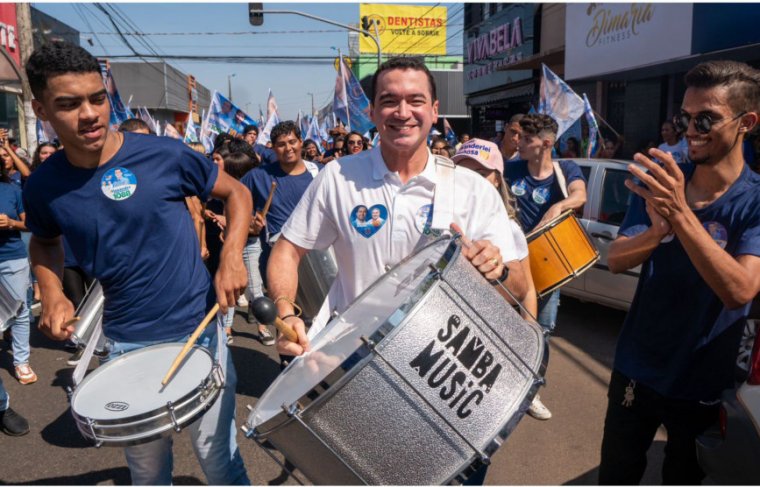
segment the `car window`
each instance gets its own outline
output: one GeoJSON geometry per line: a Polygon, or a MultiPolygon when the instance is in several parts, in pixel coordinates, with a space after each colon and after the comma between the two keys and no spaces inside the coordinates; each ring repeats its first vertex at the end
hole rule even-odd
{"type": "Polygon", "coordinates": [[[584,179],[585,179],[587,184],[589,183],[591,168],[590,166],[579,166],[583,175],[584,179]]]}
{"type": "Polygon", "coordinates": [[[630,191],[624,185],[625,180],[630,177],[628,172],[624,170],[612,169],[605,169],[602,190],[602,194],[601,207],[598,222],[619,226],[623,220],[629,204],[630,191]]]}

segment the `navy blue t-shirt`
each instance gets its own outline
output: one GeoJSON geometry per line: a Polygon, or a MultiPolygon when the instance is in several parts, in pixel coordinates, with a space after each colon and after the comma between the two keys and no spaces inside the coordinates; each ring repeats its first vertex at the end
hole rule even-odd
{"type": "MultiPolygon", "coordinates": [[[[698,273],[677,237],[670,236],[665,238],[644,263],[635,296],[618,341],[614,367],[625,375],[642,383],[669,398],[689,400],[716,400],[724,389],[733,387],[735,363],[744,320],[748,313],[750,304],[734,310],[727,309],[698,273]]],[[[707,207],[693,211],[713,239],[732,256],[749,255],[760,256],[760,177],[745,166],[740,177],[723,195],[707,207]]],[[[622,236],[632,237],[646,230],[652,224],[646,213],[644,200],[635,194],[619,232],[622,236]]],[[[695,165],[679,165],[688,181],[694,173],[695,165]]]]}
{"type": "MultiPolygon", "coordinates": [[[[21,221],[20,215],[24,212],[24,207],[22,201],[21,190],[14,183],[0,183],[0,213],[5,214],[11,219],[21,221]]],[[[0,230],[0,261],[5,261],[17,259],[26,258],[27,256],[26,246],[21,239],[20,231],[16,230],[0,230]]]]}
{"type": "MultiPolygon", "coordinates": [[[[524,159],[514,161],[506,161],[504,177],[517,202],[518,208],[518,217],[522,226],[526,233],[532,231],[541,220],[550,207],[565,198],[554,173],[541,181],[531,176],[528,170],[528,162],[524,159]]],[[[575,162],[567,160],[560,160],[559,165],[565,177],[567,187],[576,180],[586,181],[579,167],[575,162]]]]}
{"type": "MultiPolygon", "coordinates": [[[[315,177],[307,170],[302,174],[294,176],[289,175],[283,171],[279,163],[260,166],[251,170],[241,178],[241,183],[249,189],[253,198],[253,211],[257,212],[262,210],[269,195],[273,181],[278,182],[267,217],[266,233],[270,236],[279,233],[300,200],[309,185],[315,177]]],[[[323,166],[311,162],[320,171],[323,166]]]]}
{"type": "Polygon", "coordinates": [[[278,162],[277,156],[273,149],[268,148],[264,145],[260,144],[255,144],[253,147],[254,151],[261,159],[261,165],[278,162]]]}
{"type": "Polygon", "coordinates": [[[70,164],[64,151],[55,152],[29,179],[23,193],[29,229],[38,237],[51,238],[64,234],[75,259],[84,272],[100,281],[105,293],[104,330],[107,337],[120,341],[145,341],[177,339],[192,332],[213,304],[214,294],[209,275],[200,257],[199,243],[183,198],[195,195],[206,201],[217,179],[218,169],[211,161],[174,139],[125,132],[123,145],[109,161],[94,169],[81,169],[70,164]]]}

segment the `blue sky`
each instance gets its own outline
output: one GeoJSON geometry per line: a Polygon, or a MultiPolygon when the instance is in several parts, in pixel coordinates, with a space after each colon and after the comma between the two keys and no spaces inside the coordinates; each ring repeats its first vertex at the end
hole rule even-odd
{"type": "MultiPolygon", "coordinates": [[[[255,27],[248,23],[248,3],[160,3],[154,4],[120,3],[114,5],[123,16],[121,21],[129,21],[143,33],[188,34],[192,35],[153,35],[144,37],[163,55],[202,55],[212,59],[221,55],[286,56],[337,56],[337,49],[348,52],[348,34],[337,27],[294,15],[265,15],[263,26],[255,27]],[[228,32],[242,32],[238,35],[214,35],[228,32]],[[329,32],[299,32],[316,30],[329,32]]],[[[283,118],[295,118],[299,109],[308,112],[312,103],[308,93],[314,93],[315,107],[320,108],[332,99],[336,74],[330,59],[315,64],[253,64],[169,60],[169,62],[184,72],[193,75],[209,89],[227,93],[228,76],[234,73],[232,80],[233,99],[236,105],[257,116],[259,103],[265,111],[268,88],[273,90],[283,118]]],[[[117,35],[105,15],[92,4],[52,3],[34,3],[35,7],[82,32],[82,45],[95,55],[104,57],[131,53],[117,35]],[[88,45],[87,39],[91,39],[95,46],[88,45]]],[[[264,3],[264,9],[297,10],[346,24],[359,23],[359,3],[328,4],[324,3],[264,3]]],[[[450,36],[462,30],[462,4],[439,3],[447,7],[451,24],[446,35],[450,36]]],[[[462,53],[462,38],[460,33],[447,42],[448,53],[462,53]]],[[[127,37],[140,53],[148,50],[133,37],[127,37]]],[[[409,5],[437,5],[433,3],[409,2],[409,5]]],[[[130,93],[121,93],[123,99],[128,100],[130,93]]]]}

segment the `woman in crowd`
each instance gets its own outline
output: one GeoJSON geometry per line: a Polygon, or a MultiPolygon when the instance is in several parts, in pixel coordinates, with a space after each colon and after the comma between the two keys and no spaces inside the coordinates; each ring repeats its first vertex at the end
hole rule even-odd
{"type": "Polygon", "coordinates": [[[302,156],[304,160],[312,161],[313,162],[322,163],[322,156],[320,152],[317,144],[314,140],[310,139],[306,139],[303,143],[303,152],[302,156]]]}
{"type": "Polygon", "coordinates": [[[49,142],[43,142],[38,145],[34,153],[30,169],[32,173],[49,157],[53,154],[58,150],[58,146],[56,144],[49,142]]]}
{"type": "Polygon", "coordinates": [[[10,143],[7,130],[5,129],[0,129],[0,157],[6,173],[9,179],[9,182],[15,184],[20,188],[22,187],[22,181],[29,177],[31,173],[30,166],[20,158],[13,149],[10,143]]]}
{"type": "MultiPolygon", "coordinates": [[[[37,376],[29,365],[30,353],[30,312],[27,300],[27,291],[30,286],[30,268],[26,246],[21,238],[21,232],[28,232],[25,222],[25,216],[20,189],[16,184],[12,183],[8,173],[8,163],[0,165],[0,281],[13,299],[22,302],[15,319],[10,320],[10,325],[15,376],[21,384],[29,384],[37,381],[37,376]]],[[[1,150],[6,154],[13,151],[5,145],[1,150]]]]}
{"type": "Polygon", "coordinates": [[[347,155],[352,155],[358,153],[362,151],[367,150],[367,145],[362,134],[355,131],[351,131],[346,137],[346,140],[345,144],[347,149],[347,155]]]}

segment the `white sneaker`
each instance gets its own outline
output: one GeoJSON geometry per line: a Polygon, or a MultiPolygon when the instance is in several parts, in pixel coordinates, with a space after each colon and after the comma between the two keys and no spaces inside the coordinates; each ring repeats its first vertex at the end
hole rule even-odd
{"type": "Polygon", "coordinates": [[[240,307],[247,307],[248,305],[248,301],[244,294],[241,294],[238,299],[237,302],[237,306],[240,307]]]}
{"type": "Polygon", "coordinates": [[[547,420],[551,418],[552,414],[550,410],[540,401],[540,397],[536,395],[528,409],[528,414],[534,418],[540,420],[547,420]]]}

